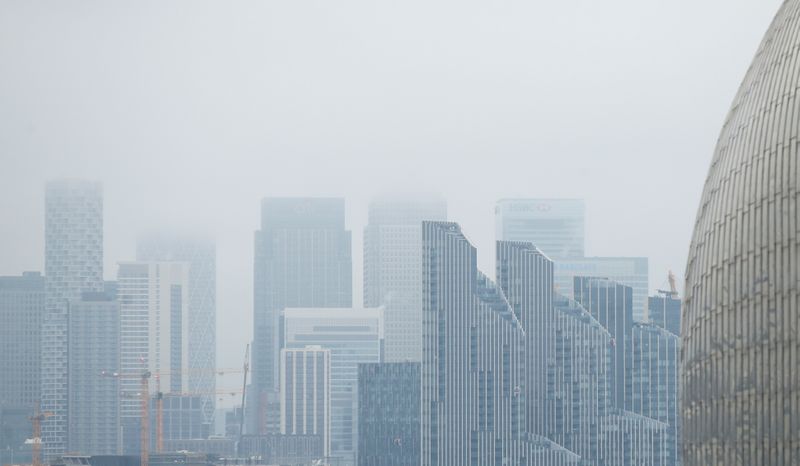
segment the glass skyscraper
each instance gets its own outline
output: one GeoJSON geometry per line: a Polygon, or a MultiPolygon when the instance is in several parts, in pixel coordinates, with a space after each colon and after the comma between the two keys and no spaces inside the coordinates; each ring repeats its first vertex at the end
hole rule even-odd
{"type": "Polygon", "coordinates": [[[83,292],[102,292],[104,287],[103,278],[103,199],[101,183],[77,180],[60,180],[47,183],[45,197],[45,312],[42,331],[41,366],[41,410],[53,414],[42,423],[42,445],[45,458],[54,458],[66,452],[69,438],[68,419],[68,303],[81,297],[83,292]]]}
{"type": "Polygon", "coordinates": [[[421,234],[422,220],[445,220],[447,213],[446,203],[442,200],[403,200],[381,199],[371,202],[369,209],[369,222],[364,231],[364,304],[368,307],[383,306],[385,322],[385,362],[421,361],[421,234]]]}
{"type": "Polygon", "coordinates": [[[800,150],[797,89],[800,85],[797,63],[800,56],[800,0],[785,0],[782,4],[763,40],[735,98],[720,135],[709,170],[698,211],[687,264],[682,330],[683,346],[681,356],[684,465],[784,465],[800,463],[800,378],[798,368],[800,359],[799,308],[800,232],[797,225],[800,218],[798,164],[800,150]]]}
{"type": "Polygon", "coordinates": [[[497,202],[495,213],[496,235],[497,240],[531,242],[553,260],[584,257],[585,231],[585,205],[583,200],[575,199],[504,199],[497,202]]]}
{"type": "Polygon", "coordinates": [[[345,204],[343,199],[329,198],[266,198],[261,203],[261,229],[255,232],[254,288],[253,388],[255,395],[249,404],[256,411],[248,416],[254,421],[250,433],[278,432],[280,419],[278,395],[279,385],[279,359],[281,346],[280,319],[281,311],[288,307],[343,308],[352,307],[352,278],[351,233],[345,229],[345,204]]]}
{"type": "Polygon", "coordinates": [[[556,261],[554,278],[555,288],[558,293],[570,298],[574,298],[574,277],[598,277],[605,278],[623,285],[630,287],[632,292],[631,301],[633,319],[637,321],[644,321],[648,304],[649,288],[649,262],[647,257],[584,257],[586,258],[568,259],[556,261]]]}

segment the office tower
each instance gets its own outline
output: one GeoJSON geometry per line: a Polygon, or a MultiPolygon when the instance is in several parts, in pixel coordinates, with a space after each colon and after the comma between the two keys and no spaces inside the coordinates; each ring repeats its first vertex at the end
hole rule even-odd
{"type": "Polygon", "coordinates": [[[150,235],[140,239],[137,244],[137,261],[185,262],[189,264],[188,371],[188,387],[191,393],[205,393],[202,398],[204,421],[210,424],[213,420],[215,399],[213,394],[215,390],[216,344],[216,247],[215,242],[189,237],[162,235],[150,235]]]}
{"type": "Polygon", "coordinates": [[[79,300],[69,300],[68,317],[68,411],[69,451],[89,455],[111,455],[119,453],[119,379],[114,377],[102,377],[102,373],[119,372],[120,352],[120,303],[104,292],[85,292],[79,300]]]}
{"type": "Polygon", "coordinates": [[[557,261],[570,258],[584,258],[584,248],[585,224],[584,220],[585,210],[584,201],[575,199],[505,199],[498,201],[495,211],[496,239],[508,241],[531,242],[549,257],[557,261]]]}
{"type": "Polygon", "coordinates": [[[648,321],[680,337],[681,323],[681,300],[676,296],[666,294],[661,296],[650,296],[648,302],[648,321]]]}
{"type": "Polygon", "coordinates": [[[68,445],[68,418],[67,313],[68,301],[80,298],[83,292],[99,292],[103,290],[103,207],[102,188],[100,183],[75,180],[60,180],[47,183],[45,198],[45,312],[42,331],[41,366],[41,409],[53,414],[42,423],[42,448],[45,458],[53,458],[65,452],[68,445]]]}
{"type": "Polygon", "coordinates": [[[795,91],[800,84],[800,76],[795,71],[800,48],[800,0],[788,0],[783,3],[766,34],[734,100],[718,140],[701,199],[687,263],[682,332],[682,393],[684,465],[800,464],[800,430],[796,427],[800,414],[800,380],[797,376],[798,334],[797,274],[800,267],[797,194],[798,130],[795,91]]]}
{"type": "Polygon", "coordinates": [[[285,348],[290,349],[301,349],[312,344],[331,351],[331,429],[330,442],[331,456],[338,458],[343,465],[354,464],[358,437],[357,411],[358,393],[358,364],[380,362],[382,349],[383,329],[382,309],[351,309],[300,308],[283,310],[284,322],[285,348]]]}
{"type": "Polygon", "coordinates": [[[189,264],[184,262],[120,262],[118,272],[118,299],[120,303],[121,348],[120,361],[121,420],[123,432],[123,453],[136,454],[140,447],[140,400],[134,395],[140,392],[140,374],[148,369],[153,375],[151,389],[165,393],[188,393],[188,348],[189,264]]]}
{"type": "Polygon", "coordinates": [[[423,220],[446,220],[447,209],[445,200],[402,200],[381,199],[372,202],[369,207],[369,221],[364,230],[364,304],[368,307],[383,306],[385,322],[385,362],[420,361],[421,355],[421,226],[423,220]]]}
{"type": "Polygon", "coordinates": [[[612,409],[611,389],[612,335],[589,312],[577,303],[557,294],[554,298],[555,325],[553,357],[549,373],[550,390],[547,394],[547,402],[555,415],[549,427],[548,437],[589,462],[599,462],[604,453],[602,442],[604,421],[612,409]]]}
{"type": "Polygon", "coordinates": [[[281,435],[315,435],[321,437],[323,446],[320,456],[327,457],[331,456],[330,441],[331,403],[331,351],[318,346],[308,346],[301,349],[283,349],[281,355],[281,435]]]}
{"type": "Polygon", "coordinates": [[[250,399],[257,413],[248,416],[255,421],[254,433],[276,432],[279,427],[279,413],[278,390],[280,338],[280,314],[283,309],[291,307],[340,308],[352,306],[352,278],[351,235],[344,225],[345,204],[343,199],[311,198],[266,198],[261,203],[261,229],[255,233],[254,290],[253,384],[256,395],[250,399]]]}
{"type": "Polygon", "coordinates": [[[633,325],[632,312],[632,289],[607,279],[587,277],[576,277],[574,283],[575,301],[579,303],[611,334],[612,356],[611,376],[612,398],[614,406],[622,410],[626,405],[628,381],[631,374],[630,347],[631,330],[633,325]]]}
{"type": "Polygon", "coordinates": [[[548,409],[547,394],[551,387],[551,381],[548,381],[548,365],[553,357],[554,314],[552,301],[553,289],[553,263],[530,243],[499,241],[496,244],[496,274],[498,283],[525,332],[525,379],[527,410],[527,419],[526,432],[538,435],[547,435],[549,422],[552,422],[553,412],[548,409]]]}
{"type": "Polygon", "coordinates": [[[586,277],[602,277],[632,288],[632,299],[633,319],[639,321],[644,321],[648,302],[649,286],[648,259],[641,257],[586,257],[588,258],[568,259],[556,261],[555,268],[555,288],[558,293],[570,298],[574,298],[574,289],[573,285],[575,277],[581,276],[586,277]]]}
{"type": "Polygon", "coordinates": [[[32,426],[28,419],[40,405],[40,380],[41,372],[40,361],[41,327],[45,309],[44,286],[44,279],[39,272],[25,272],[20,276],[0,277],[0,359],[0,451],[4,452],[3,460],[0,464],[12,464],[16,461],[30,461],[29,455],[23,446],[26,439],[31,438],[32,426]]]}
{"type": "Polygon", "coordinates": [[[422,466],[438,466],[475,464],[516,464],[520,454],[520,441],[524,433],[525,416],[524,369],[525,333],[519,321],[498,287],[477,270],[476,249],[468,242],[457,224],[442,222],[423,222],[423,357],[421,365],[422,451],[422,466]]]}
{"type": "Polygon", "coordinates": [[[680,339],[674,334],[653,324],[636,323],[633,327],[631,344],[632,360],[632,375],[628,410],[662,422],[668,426],[665,441],[667,465],[680,465],[679,435],[680,433],[678,399],[678,362],[680,339]]]}
{"type": "Polygon", "coordinates": [[[420,375],[420,362],[404,362],[400,363],[359,364],[358,387],[358,466],[412,466],[420,464],[420,375]]]}

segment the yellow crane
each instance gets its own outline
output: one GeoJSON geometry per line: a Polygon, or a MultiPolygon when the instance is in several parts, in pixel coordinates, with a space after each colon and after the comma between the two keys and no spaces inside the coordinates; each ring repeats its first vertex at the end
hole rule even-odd
{"type": "Polygon", "coordinates": [[[28,419],[32,422],[33,438],[29,441],[32,445],[32,466],[41,466],[41,424],[45,419],[54,415],[52,412],[39,412],[37,410],[36,414],[28,419]]]}

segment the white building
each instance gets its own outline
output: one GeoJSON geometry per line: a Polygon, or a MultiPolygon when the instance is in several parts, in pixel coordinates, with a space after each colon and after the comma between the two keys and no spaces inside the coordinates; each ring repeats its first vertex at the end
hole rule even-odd
{"type": "Polygon", "coordinates": [[[340,459],[342,466],[355,464],[355,454],[357,450],[357,436],[358,364],[363,363],[376,363],[381,361],[383,333],[383,310],[379,308],[364,309],[342,308],[298,308],[283,310],[285,349],[301,349],[311,345],[327,349],[331,351],[331,456],[340,459]]]}
{"type": "Polygon", "coordinates": [[[140,380],[136,375],[148,370],[153,374],[151,389],[167,393],[183,393],[189,391],[187,370],[189,366],[188,316],[189,302],[189,264],[181,262],[121,262],[118,271],[118,299],[120,303],[121,348],[120,361],[121,418],[123,426],[123,449],[126,454],[138,452],[140,403],[135,394],[140,393],[140,380]]]}
{"type": "Polygon", "coordinates": [[[308,346],[301,349],[282,349],[281,354],[281,371],[280,375],[281,385],[280,395],[281,403],[281,435],[319,435],[322,440],[322,457],[330,457],[331,377],[331,351],[320,346],[308,346]]]}
{"type": "Polygon", "coordinates": [[[422,200],[406,199],[402,200],[380,199],[370,203],[368,224],[364,230],[364,306],[369,307],[384,306],[385,328],[385,362],[421,361],[422,307],[422,280],[421,276],[422,258],[421,245],[422,221],[427,220],[437,221],[446,220],[447,209],[445,200],[422,200]]]}

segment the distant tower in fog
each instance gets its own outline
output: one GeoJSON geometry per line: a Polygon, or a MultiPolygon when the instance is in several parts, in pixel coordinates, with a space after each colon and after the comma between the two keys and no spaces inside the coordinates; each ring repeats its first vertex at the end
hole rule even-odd
{"type": "Polygon", "coordinates": [[[45,314],[42,333],[41,374],[41,409],[54,414],[41,424],[44,458],[53,458],[66,452],[69,440],[68,421],[68,346],[67,333],[69,300],[79,300],[83,292],[103,292],[103,203],[101,183],[77,180],[60,180],[47,183],[45,199],[45,314]]]}
{"type": "Polygon", "coordinates": [[[279,404],[280,312],[287,307],[339,308],[352,306],[352,276],[351,233],[345,229],[345,199],[331,198],[267,198],[261,202],[261,229],[255,232],[254,251],[254,305],[253,384],[255,395],[247,404],[256,411],[249,416],[254,421],[254,433],[278,432],[280,419],[279,404]]]}
{"type": "Polygon", "coordinates": [[[554,260],[584,257],[585,229],[585,205],[583,200],[575,199],[504,199],[497,202],[495,214],[496,240],[527,242],[533,243],[537,248],[550,258],[554,260]]]}
{"type": "Polygon", "coordinates": [[[137,261],[174,261],[187,263],[189,267],[188,342],[188,386],[190,393],[200,396],[203,404],[203,414],[205,422],[210,424],[213,420],[215,397],[216,336],[216,247],[214,242],[188,237],[164,235],[149,235],[139,239],[137,246],[137,261]]]}
{"type": "Polygon", "coordinates": [[[448,214],[445,200],[400,200],[380,199],[370,203],[368,224],[364,230],[364,304],[368,307],[384,306],[385,332],[385,362],[421,361],[422,303],[422,280],[421,275],[422,253],[422,221],[444,221],[448,214]]]}

